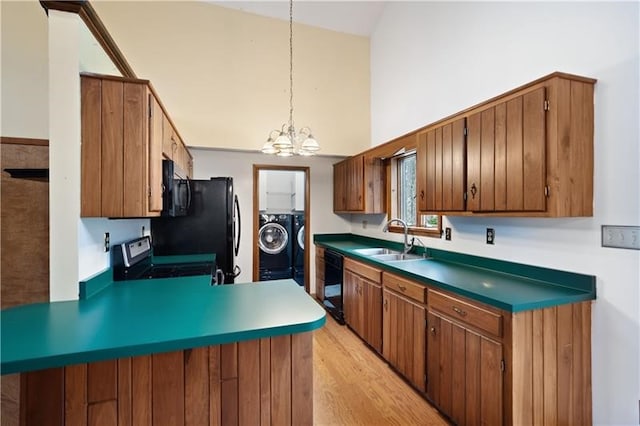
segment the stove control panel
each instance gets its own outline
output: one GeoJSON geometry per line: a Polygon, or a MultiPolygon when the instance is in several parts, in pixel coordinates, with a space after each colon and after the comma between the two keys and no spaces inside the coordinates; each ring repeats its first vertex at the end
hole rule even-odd
{"type": "Polygon", "coordinates": [[[123,260],[126,267],[130,267],[134,265],[143,259],[151,256],[151,247],[150,238],[147,236],[138,239],[127,242],[122,244],[122,248],[123,260]]]}

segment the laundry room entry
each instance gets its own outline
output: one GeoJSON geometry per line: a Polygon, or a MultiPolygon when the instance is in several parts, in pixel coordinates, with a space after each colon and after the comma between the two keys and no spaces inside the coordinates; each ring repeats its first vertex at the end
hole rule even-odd
{"type": "Polygon", "coordinates": [[[308,268],[309,256],[305,251],[309,238],[307,221],[309,200],[308,168],[304,167],[272,166],[268,165],[254,165],[254,272],[254,281],[263,281],[292,278],[309,292],[308,268]]]}

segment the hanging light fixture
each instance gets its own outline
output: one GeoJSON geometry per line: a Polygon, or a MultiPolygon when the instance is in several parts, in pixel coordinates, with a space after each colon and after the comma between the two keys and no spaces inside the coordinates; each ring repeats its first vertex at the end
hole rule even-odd
{"type": "Polygon", "coordinates": [[[281,130],[272,130],[269,135],[267,140],[263,146],[261,151],[266,154],[274,154],[280,156],[287,157],[296,154],[306,156],[314,155],[320,148],[318,143],[313,136],[309,127],[303,127],[297,132],[295,128],[293,118],[293,0],[290,0],[289,15],[289,45],[290,67],[289,80],[290,84],[289,111],[289,122],[282,125],[281,130]]]}

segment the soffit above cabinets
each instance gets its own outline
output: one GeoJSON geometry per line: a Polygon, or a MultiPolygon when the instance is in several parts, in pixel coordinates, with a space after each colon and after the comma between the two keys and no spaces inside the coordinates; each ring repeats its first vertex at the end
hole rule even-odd
{"type": "Polygon", "coordinates": [[[80,71],[106,75],[123,76],[91,32],[83,23],[80,27],[80,71]]]}

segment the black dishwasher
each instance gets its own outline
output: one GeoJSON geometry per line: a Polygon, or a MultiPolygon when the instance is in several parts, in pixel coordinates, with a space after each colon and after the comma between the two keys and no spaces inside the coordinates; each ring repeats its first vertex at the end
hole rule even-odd
{"type": "Polygon", "coordinates": [[[325,250],[325,278],[324,297],[323,304],[328,313],[333,317],[341,324],[345,325],[343,310],[343,256],[336,252],[329,250],[325,250]]]}

